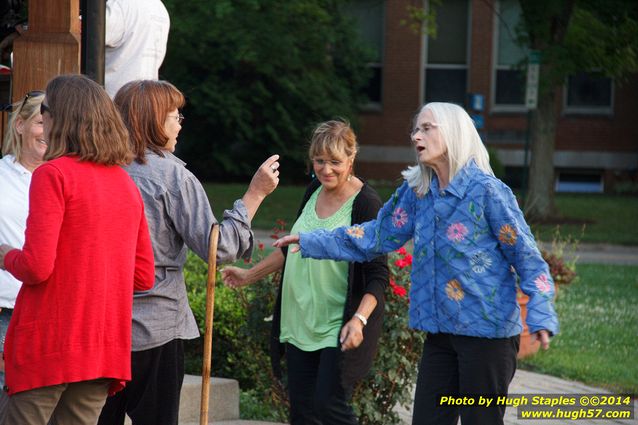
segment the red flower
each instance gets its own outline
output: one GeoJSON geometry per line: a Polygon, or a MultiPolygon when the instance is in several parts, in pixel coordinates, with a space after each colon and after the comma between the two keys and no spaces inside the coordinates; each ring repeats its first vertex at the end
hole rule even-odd
{"type": "Polygon", "coordinates": [[[408,254],[406,254],[404,258],[405,262],[407,266],[411,266],[412,265],[412,261],[413,259],[412,255],[408,254]]]}
{"type": "Polygon", "coordinates": [[[261,251],[265,250],[264,249],[264,244],[260,242],[259,241],[258,248],[261,251]]]}
{"type": "Polygon", "coordinates": [[[393,293],[398,296],[401,297],[405,297],[407,293],[407,290],[403,287],[398,285],[394,285],[392,288],[393,293]]]}
{"type": "Polygon", "coordinates": [[[399,254],[403,256],[407,255],[407,249],[406,251],[405,247],[402,247],[395,251],[399,254]]]}
{"type": "Polygon", "coordinates": [[[392,279],[390,279],[389,282],[392,289],[392,292],[396,295],[400,297],[403,297],[407,295],[407,290],[402,286],[396,284],[396,282],[392,279]]]}

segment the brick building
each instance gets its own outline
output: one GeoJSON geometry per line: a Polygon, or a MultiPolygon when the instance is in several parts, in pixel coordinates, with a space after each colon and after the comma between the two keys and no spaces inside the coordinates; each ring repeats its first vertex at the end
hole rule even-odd
{"type": "MultiPolygon", "coordinates": [[[[377,61],[370,64],[375,74],[368,89],[371,102],[362,108],[359,135],[361,150],[358,161],[358,172],[365,177],[377,179],[396,179],[403,168],[414,162],[414,154],[409,143],[410,119],[423,103],[431,101],[450,101],[468,106],[468,94],[480,94],[484,100],[484,110],[477,113],[484,123],[481,134],[488,147],[494,149],[507,171],[506,181],[514,186],[519,186],[524,162],[528,111],[525,107],[525,80],[516,66],[527,54],[515,42],[517,24],[520,18],[520,7],[517,0],[444,0],[437,10],[437,37],[429,37],[410,28],[407,9],[421,4],[412,0],[358,0],[353,2],[353,15],[358,18],[363,38],[377,54],[377,61]]],[[[611,190],[615,182],[637,178],[638,160],[638,75],[632,76],[621,84],[608,78],[583,73],[567,79],[558,107],[559,114],[554,162],[558,190],[591,191],[611,190]]]]}

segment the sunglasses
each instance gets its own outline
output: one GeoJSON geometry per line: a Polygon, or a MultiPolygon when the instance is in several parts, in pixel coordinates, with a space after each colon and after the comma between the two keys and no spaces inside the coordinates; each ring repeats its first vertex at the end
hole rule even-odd
{"type": "Polygon", "coordinates": [[[52,115],[51,110],[43,101],[40,105],[40,114],[43,115],[44,115],[45,112],[47,112],[51,115],[52,115]]]}
{"type": "Polygon", "coordinates": [[[26,93],[25,97],[20,106],[20,107],[17,112],[18,116],[21,113],[25,105],[26,105],[30,98],[32,98],[42,96],[46,93],[45,92],[40,90],[36,90],[26,93]]]}

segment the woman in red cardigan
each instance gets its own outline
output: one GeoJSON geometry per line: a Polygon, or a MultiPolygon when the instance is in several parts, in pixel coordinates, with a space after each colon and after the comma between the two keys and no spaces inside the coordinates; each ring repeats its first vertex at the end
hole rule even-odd
{"type": "Polygon", "coordinates": [[[65,75],[49,81],[41,108],[47,147],[45,162],[34,172],[30,192],[30,206],[24,245],[22,250],[0,245],[0,265],[23,282],[6,338],[5,353],[7,390],[10,396],[6,423],[15,424],[45,425],[52,418],[64,425],[95,424],[109,392],[115,392],[123,387],[123,381],[130,380],[131,320],[133,290],[150,290],[154,281],[154,260],[141,195],[133,182],[121,166],[132,160],[127,132],[115,107],[104,90],[96,83],[81,75],[65,75]]]}

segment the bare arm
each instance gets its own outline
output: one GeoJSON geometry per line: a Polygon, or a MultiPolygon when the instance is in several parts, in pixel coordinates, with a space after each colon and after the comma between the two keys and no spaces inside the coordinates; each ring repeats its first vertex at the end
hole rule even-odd
{"type": "Polygon", "coordinates": [[[377,299],[372,294],[366,293],[363,297],[359,306],[355,314],[343,327],[340,334],[341,349],[344,351],[356,348],[363,342],[363,332],[364,322],[356,315],[360,315],[367,320],[377,305],[377,299]]]}
{"type": "Polygon", "coordinates": [[[280,249],[276,249],[265,258],[249,269],[243,269],[238,267],[230,266],[225,267],[221,272],[222,278],[225,284],[231,287],[236,288],[249,285],[282,268],[285,260],[283,253],[280,249]]]}
{"type": "Polygon", "coordinates": [[[279,155],[273,155],[266,160],[258,169],[254,175],[248,188],[242,199],[247,210],[249,219],[252,220],[257,210],[267,195],[273,192],[279,182],[279,161],[278,163],[279,155]]]}

